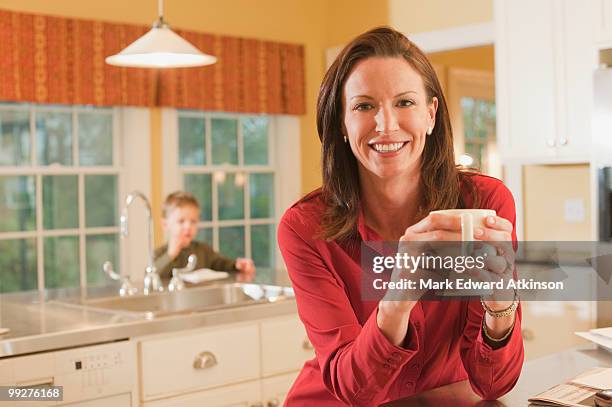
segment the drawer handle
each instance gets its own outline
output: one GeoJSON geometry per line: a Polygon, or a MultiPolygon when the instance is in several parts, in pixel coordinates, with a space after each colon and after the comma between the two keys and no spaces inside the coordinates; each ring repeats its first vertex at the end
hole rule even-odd
{"type": "Polygon", "coordinates": [[[208,351],[204,351],[197,355],[193,363],[193,368],[199,370],[210,368],[216,366],[218,363],[216,358],[214,354],[208,351]]]}
{"type": "Polygon", "coordinates": [[[305,350],[314,350],[314,348],[311,342],[307,338],[303,340],[302,347],[305,350]]]}
{"type": "Polygon", "coordinates": [[[274,398],[274,399],[268,401],[267,403],[267,407],[278,407],[280,406],[280,402],[278,398],[274,398]]]}
{"type": "Polygon", "coordinates": [[[16,385],[20,387],[30,387],[49,386],[53,386],[54,384],[54,377],[44,377],[46,378],[41,378],[23,381],[17,382],[16,385]]]}

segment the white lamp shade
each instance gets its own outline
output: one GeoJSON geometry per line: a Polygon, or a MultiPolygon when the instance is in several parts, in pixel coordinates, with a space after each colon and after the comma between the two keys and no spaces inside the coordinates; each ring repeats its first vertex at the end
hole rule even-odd
{"type": "Polygon", "coordinates": [[[113,65],[127,67],[150,68],[172,68],[201,66],[213,64],[217,61],[216,57],[205,54],[200,51],[190,43],[175,33],[168,26],[164,25],[160,27],[154,27],[144,35],[129,45],[119,53],[106,58],[106,63],[113,65]]]}

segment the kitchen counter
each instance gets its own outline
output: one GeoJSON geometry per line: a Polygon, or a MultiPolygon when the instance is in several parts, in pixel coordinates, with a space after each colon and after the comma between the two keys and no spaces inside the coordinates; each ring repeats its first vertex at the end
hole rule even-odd
{"type": "MultiPolygon", "coordinates": [[[[0,336],[0,358],[66,348],[100,343],[147,335],[246,321],[296,313],[297,309],[294,298],[288,298],[275,302],[251,304],[232,308],[178,314],[148,319],[143,313],[138,313],[88,308],[63,302],[76,299],[89,299],[101,297],[117,296],[119,286],[65,289],[14,293],[0,295],[0,327],[9,329],[8,333],[0,336]]],[[[232,278],[219,281],[224,284],[233,282],[232,278]]]]}
{"type": "Polygon", "coordinates": [[[467,381],[462,381],[437,388],[406,398],[385,404],[384,407],[433,406],[446,406],[461,407],[476,406],[483,407],[487,406],[504,407],[527,406],[529,398],[555,385],[566,381],[592,368],[600,366],[607,367],[612,367],[612,353],[592,345],[586,345],[529,361],[524,363],[521,375],[515,387],[507,394],[495,401],[483,401],[472,391],[467,381]]]}

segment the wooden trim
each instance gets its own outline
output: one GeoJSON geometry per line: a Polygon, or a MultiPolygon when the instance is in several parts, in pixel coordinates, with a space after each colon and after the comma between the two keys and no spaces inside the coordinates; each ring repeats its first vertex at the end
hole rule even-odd
{"type": "Polygon", "coordinates": [[[485,23],[473,24],[441,30],[426,32],[407,34],[407,37],[413,41],[423,52],[428,53],[493,44],[495,43],[495,26],[493,22],[487,22],[485,23]]]}
{"type": "MultiPolygon", "coordinates": [[[[460,68],[449,68],[447,76],[448,82],[447,100],[454,136],[455,158],[458,159],[460,155],[464,153],[464,144],[465,146],[463,117],[460,104],[461,98],[466,96],[486,100],[495,101],[495,78],[493,73],[488,71],[464,69],[460,68]]],[[[501,174],[494,174],[500,177],[501,174]]]]}

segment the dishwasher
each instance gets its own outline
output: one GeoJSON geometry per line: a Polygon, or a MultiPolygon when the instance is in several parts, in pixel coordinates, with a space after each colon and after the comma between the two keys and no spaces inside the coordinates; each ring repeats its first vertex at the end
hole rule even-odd
{"type": "Polygon", "coordinates": [[[0,359],[0,385],[5,386],[35,387],[46,386],[63,386],[63,400],[51,402],[0,401],[0,406],[19,405],[102,407],[102,406],[123,407],[137,406],[136,344],[131,341],[124,340],[116,342],[39,353],[23,356],[17,356],[0,359]]]}

